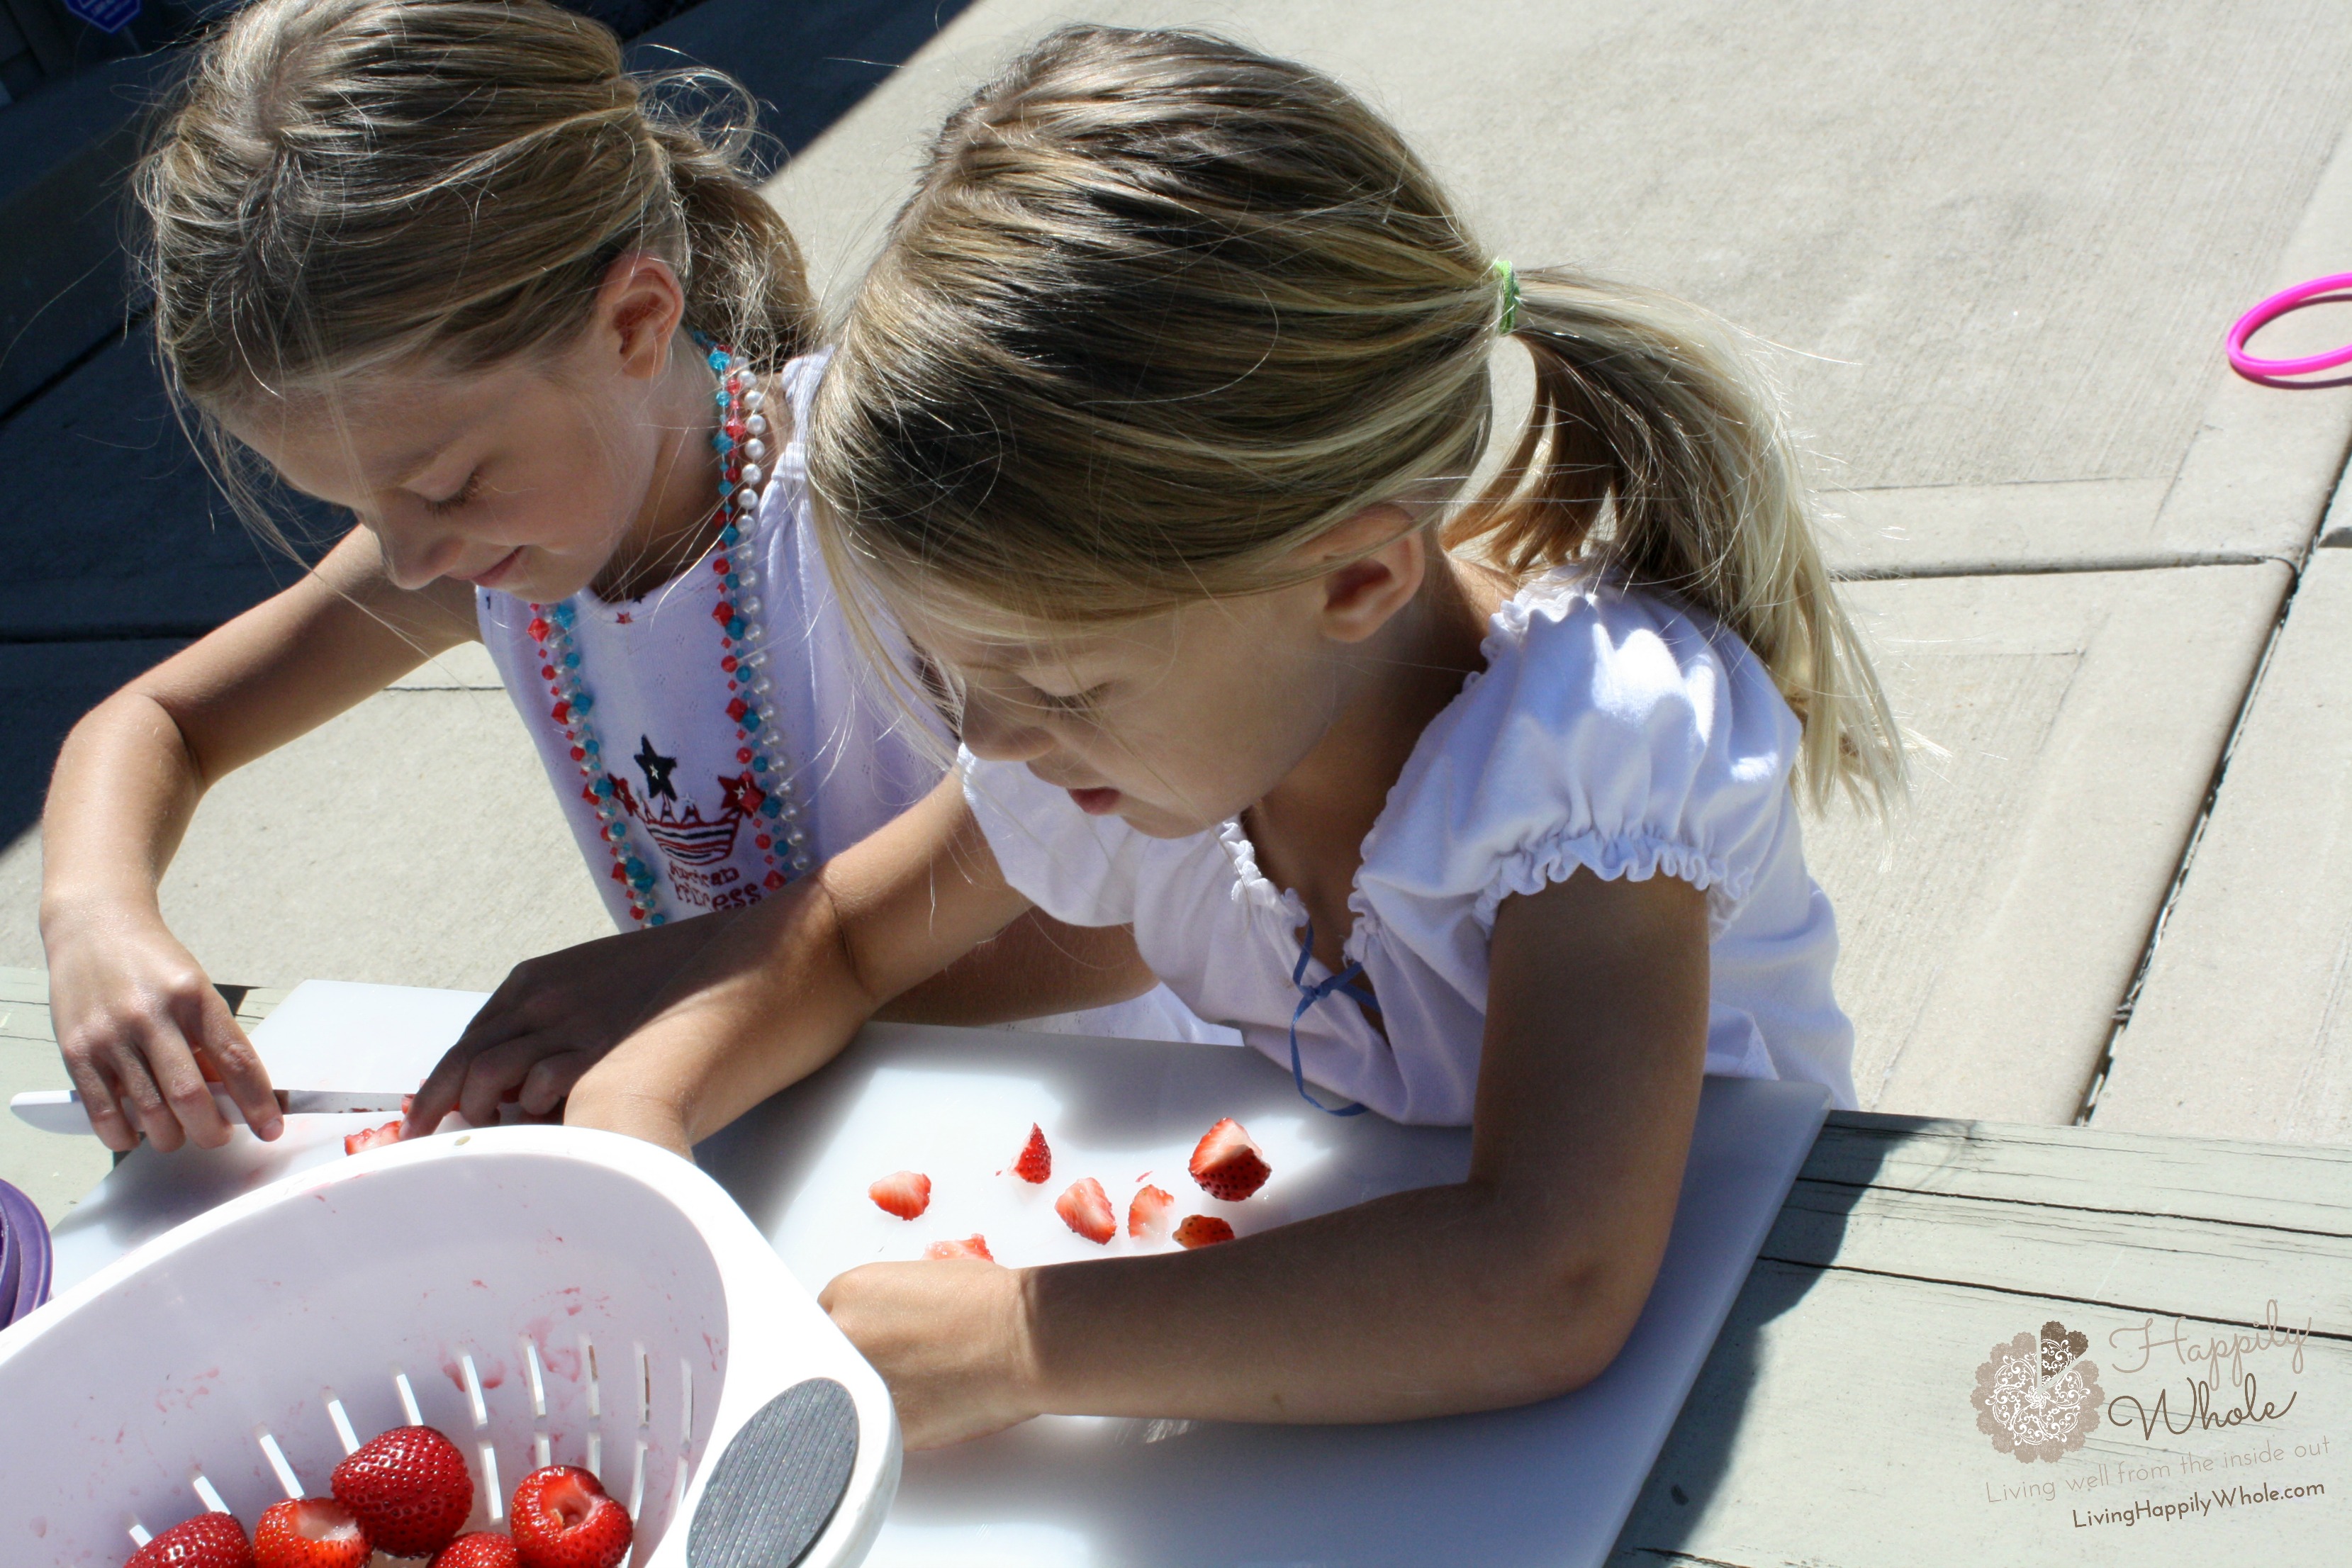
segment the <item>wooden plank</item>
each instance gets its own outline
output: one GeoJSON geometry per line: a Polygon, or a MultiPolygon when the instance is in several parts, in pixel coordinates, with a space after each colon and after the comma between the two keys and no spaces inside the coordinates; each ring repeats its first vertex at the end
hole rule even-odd
{"type": "Polygon", "coordinates": [[[1809,1181],[2205,1220],[2352,1236],[2352,1147],[2272,1143],[1832,1111],[1801,1176],[1809,1181]]]}
{"type": "MultiPolygon", "coordinates": [[[[1946,1563],[2210,1568],[2218,1552],[2233,1561],[2299,1564],[2340,1562],[2352,1516],[2352,1342],[2314,1336],[2300,1348],[2276,1343],[2239,1356],[2268,1423],[2199,1426],[2188,1373],[2207,1369],[2133,1337],[2140,1319],[2074,1301],[1839,1269],[1820,1270],[1766,1259],[1757,1265],[1610,1559],[1612,1568],[1706,1563],[1713,1568],[1912,1568],[1946,1563]],[[1997,1346],[2053,1320],[2086,1335],[2101,1395],[2099,1425],[2079,1447],[2049,1463],[2000,1452],[1978,1425],[1977,1372],[1997,1346]],[[2235,1487],[2288,1489],[2316,1485],[2325,1492],[2215,1509],[2210,1494],[2235,1487]],[[2144,1500],[2152,1508],[2205,1500],[2208,1511],[2179,1519],[2105,1520],[2144,1500]],[[2140,1417],[2161,1395],[2166,1424],[2144,1432],[2140,1417]]],[[[2226,1368],[2204,1415],[2215,1421],[2242,1395],[2226,1368]]],[[[2277,1281],[2242,1268],[2241,1288],[2258,1298],[2277,1281]]],[[[2200,1346],[2217,1326],[2192,1320],[2189,1342],[2200,1346]]],[[[2286,1300],[2282,1312],[2299,1323],[2306,1303],[2286,1300]]]]}
{"type": "Polygon", "coordinates": [[[2212,1321],[2259,1323],[2269,1297],[2307,1302],[2315,1332],[2352,1339],[2352,1237],[2038,1204],[1822,1184],[1800,1179],[1760,1253],[1765,1258],[1797,1266],[1843,1269],[2068,1302],[2126,1314],[2184,1314],[2212,1321]],[[2249,1297],[2244,1280],[2262,1279],[2265,1294],[2249,1297]]]}

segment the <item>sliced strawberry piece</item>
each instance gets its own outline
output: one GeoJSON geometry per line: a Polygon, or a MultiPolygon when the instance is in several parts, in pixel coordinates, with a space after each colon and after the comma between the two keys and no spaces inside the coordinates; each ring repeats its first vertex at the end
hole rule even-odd
{"type": "Polygon", "coordinates": [[[396,1120],[379,1126],[362,1130],[347,1135],[344,1141],[345,1154],[354,1154],[399,1142],[403,1121],[396,1120]]]}
{"type": "Polygon", "coordinates": [[[475,1490],[462,1454],[446,1436],[427,1426],[395,1427],[370,1440],[336,1466],[330,1479],[334,1498],[351,1510],[377,1549],[394,1556],[429,1557],[451,1542],[471,1510],[475,1490]]]}
{"type": "Polygon", "coordinates": [[[1174,1201],[1172,1194],[1155,1185],[1148,1185],[1139,1190],[1130,1202],[1128,1218],[1128,1233],[1130,1237],[1158,1240],[1168,1237],[1174,1201]]]}
{"type": "Polygon", "coordinates": [[[373,1554],[373,1545],[354,1514],[332,1497],[285,1500],[273,1505],[263,1513],[255,1531],[254,1553],[257,1568],[363,1568],[373,1554]]]}
{"type": "Polygon", "coordinates": [[[1072,1184],[1055,1202],[1055,1210],[1074,1232],[1097,1244],[1107,1244],[1117,1232],[1117,1221],[1108,1194],[1097,1180],[1087,1176],[1072,1184]]]}
{"type": "Polygon", "coordinates": [[[1014,1173],[1026,1182],[1035,1184],[1043,1184],[1050,1178],[1052,1167],[1051,1152],[1040,1127],[1034,1123],[1027,1142],[1013,1166],[1014,1173]]]}
{"type": "Polygon", "coordinates": [[[253,1551],[241,1525],[229,1514],[212,1512],[195,1516],[152,1537],[129,1558],[124,1568],[255,1568],[253,1551]]]}
{"type": "Polygon", "coordinates": [[[1262,1151],[1237,1122],[1229,1118],[1218,1121],[1199,1142],[1191,1158],[1189,1171],[1201,1188],[1212,1196],[1227,1202],[1246,1199],[1261,1187],[1271,1173],[1262,1151]]]}
{"type": "Polygon", "coordinates": [[[520,1556],[514,1542],[506,1535],[484,1531],[477,1531],[459,1536],[432,1559],[429,1568],[520,1568],[520,1556]]]}
{"type": "Polygon", "coordinates": [[[869,1187],[869,1195],[875,1204],[885,1211],[903,1220],[913,1220],[927,1211],[930,1199],[931,1184],[928,1175],[910,1171],[899,1171],[873,1183],[869,1187]]]}
{"type": "Polygon", "coordinates": [[[1232,1241],[1235,1234],[1231,1225],[1223,1218],[1208,1215],[1193,1215],[1186,1217],[1175,1229],[1172,1239],[1186,1248],[1194,1248],[1232,1241]]]}
{"type": "Polygon", "coordinates": [[[975,1234],[962,1240],[941,1240],[931,1243],[925,1250],[924,1258],[930,1260],[945,1260],[972,1258],[993,1262],[993,1257],[982,1235],[975,1234]]]}
{"type": "Polygon", "coordinates": [[[551,1466],[530,1472],[516,1487],[511,1501],[510,1528],[521,1568],[613,1568],[629,1551],[633,1528],[626,1510],[605,1493],[593,1473],[577,1467],[551,1466]]]}

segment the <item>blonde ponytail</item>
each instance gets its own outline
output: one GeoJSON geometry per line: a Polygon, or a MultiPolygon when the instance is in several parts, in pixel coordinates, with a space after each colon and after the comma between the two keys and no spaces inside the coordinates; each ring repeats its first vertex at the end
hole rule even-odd
{"type": "MultiPolygon", "coordinates": [[[[949,119],[920,184],[856,300],[814,409],[808,447],[822,538],[839,580],[908,596],[987,637],[1004,620],[1066,626],[1282,586],[1297,548],[1371,503],[1469,480],[1491,434],[1489,370],[1508,305],[1486,255],[1396,131],[1326,76],[1202,34],[1074,27],[1053,34],[949,119]]],[[[1841,785],[1874,805],[1901,789],[1902,758],[1890,712],[1821,562],[1800,472],[1776,403],[1728,330],[1691,306],[1557,270],[1525,275],[1510,327],[1537,363],[1536,410],[1496,480],[1464,506],[1446,538],[1522,575],[1575,560],[1685,599],[1743,638],[1769,669],[1805,728],[1798,784],[1817,802],[1841,785]]]]}
{"type": "Polygon", "coordinates": [[[1532,357],[1536,386],[1528,420],[1498,475],[1449,524],[1444,538],[1521,576],[1572,561],[1591,561],[1618,580],[1665,591],[1705,610],[1740,637],[1769,669],[1806,731],[1800,775],[1816,806],[1840,784],[1871,808],[1884,808],[1903,788],[1902,750],[1894,718],[1822,558],[1801,463],[1771,387],[1762,380],[1734,331],[1705,311],[1661,293],[1550,268],[1518,274],[1511,334],[1532,357]]]}

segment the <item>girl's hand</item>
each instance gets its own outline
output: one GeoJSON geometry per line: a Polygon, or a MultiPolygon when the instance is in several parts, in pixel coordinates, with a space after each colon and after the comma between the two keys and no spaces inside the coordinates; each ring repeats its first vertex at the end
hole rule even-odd
{"type": "Polygon", "coordinates": [[[739,911],[730,910],[599,939],[518,963],[425,1080],[409,1109],[403,1137],[427,1136],[453,1109],[477,1127],[495,1124],[502,1102],[513,1100],[528,1120],[553,1120],[578,1080],[642,1019],[664,987],[739,911]]]}
{"type": "Polygon", "coordinates": [[[908,1449],[941,1447],[996,1432],[1041,1414],[1027,1339],[1024,1273],[975,1259],[871,1264],[836,1277],[819,1297],[820,1305],[888,1384],[908,1449]]]}
{"type": "Polygon", "coordinates": [[[120,1152],[134,1148],[142,1133],[158,1150],[173,1152],[187,1142],[213,1149],[227,1143],[233,1130],[212,1097],[205,1068],[208,1064],[258,1138],[275,1140],[284,1125],[266,1069],[230,1010],[193,955],[157,921],[124,919],[87,927],[68,919],[46,926],[53,1024],[66,1068],[102,1143],[120,1152]]]}

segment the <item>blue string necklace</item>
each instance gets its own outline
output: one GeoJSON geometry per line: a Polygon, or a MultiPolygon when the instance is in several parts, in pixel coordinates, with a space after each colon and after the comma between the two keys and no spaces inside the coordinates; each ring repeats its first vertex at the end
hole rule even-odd
{"type": "Polygon", "coordinates": [[[1299,1023],[1312,1007],[1335,993],[1344,994],[1369,1011],[1379,1012],[1378,1003],[1370,992],[1353,983],[1364,973],[1361,961],[1353,962],[1312,985],[1303,979],[1312,954],[1313,929],[1311,917],[1305,921],[1305,931],[1292,979],[1301,996],[1289,1025],[1289,1051],[1295,1086],[1301,1098],[1318,1110],[1338,1118],[1362,1114],[1368,1108],[1358,1102],[1337,1108],[1324,1103],[1308,1091],[1305,1083],[1297,1030],[1299,1023]]]}

